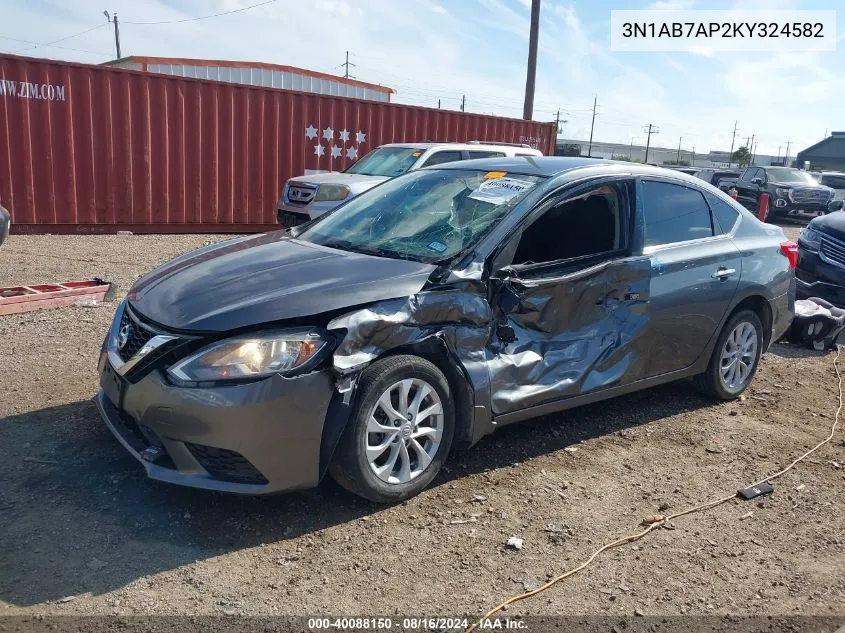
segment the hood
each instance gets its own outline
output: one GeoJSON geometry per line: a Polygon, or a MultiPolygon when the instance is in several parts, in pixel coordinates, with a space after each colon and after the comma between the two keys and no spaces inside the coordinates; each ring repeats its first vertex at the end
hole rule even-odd
{"type": "Polygon", "coordinates": [[[409,296],[422,289],[435,266],[423,263],[367,255],[332,249],[293,239],[281,231],[227,241],[189,253],[167,263],[138,280],[129,292],[128,301],[134,310],[163,327],[180,330],[220,332],[281,320],[308,316],[382,300],[409,296]]]}
{"type": "Polygon", "coordinates": [[[296,182],[316,185],[325,184],[331,184],[346,185],[356,192],[363,191],[383,182],[391,178],[384,176],[373,176],[360,174],[340,172],[328,172],[292,178],[288,183],[294,183],[296,182]]]}
{"type": "Polygon", "coordinates": [[[841,240],[845,240],[845,211],[836,211],[813,219],[808,226],[822,233],[830,235],[841,240]]]}
{"type": "Polygon", "coordinates": [[[815,184],[788,182],[783,182],[771,180],[767,184],[777,187],[786,188],[795,190],[799,189],[806,190],[817,190],[833,191],[830,187],[816,183],[815,184]]]}

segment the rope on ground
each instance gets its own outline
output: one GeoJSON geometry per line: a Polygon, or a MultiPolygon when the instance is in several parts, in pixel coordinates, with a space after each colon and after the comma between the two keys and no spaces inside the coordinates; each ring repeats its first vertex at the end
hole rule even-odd
{"type": "MultiPolygon", "coordinates": [[[[489,611],[470,627],[466,633],[471,632],[480,624],[511,604],[529,598],[542,592],[565,579],[570,577],[586,568],[601,554],[606,551],[627,543],[635,542],[643,538],[652,531],[665,525],[672,520],[680,517],[714,508],[736,498],[736,493],[683,510],[668,516],[656,515],[644,518],[643,523],[648,525],[640,532],[623,537],[606,544],[597,550],[586,560],[582,564],[551,579],[536,589],[517,594],[504,601],[489,611]]],[[[755,487],[781,477],[799,463],[815,452],[834,438],[839,421],[840,413],[843,407],[843,377],[838,364],[841,348],[838,344],[833,364],[838,380],[839,402],[830,431],[827,437],[791,462],[787,467],[747,487],[755,487]]]]}

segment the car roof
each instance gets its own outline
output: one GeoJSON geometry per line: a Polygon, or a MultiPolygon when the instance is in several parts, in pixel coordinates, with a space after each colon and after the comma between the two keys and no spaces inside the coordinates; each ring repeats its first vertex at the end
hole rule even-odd
{"type": "Polygon", "coordinates": [[[405,143],[392,143],[379,146],[379,148],[386,147],[402,148],[426,150],[434,148],[441,148],[465,150],[488,150],[492,151],[501,150],[539,152],[540,151],[530,147],[512,144],[498,144],[494,142],[474,143],[442,142],[407,142],[405,143]]]}
{"type": "MultiPolygon", "coordinates": [[[[517,156],[513,157],[476,159],[449,163],[423,168],[428,169],[473,170],[503,171],[517,174],[550,177],[578,170],[606,167],[606,174],[620,174],[666,176],[698,185],[702,181],[692,175],[676,170],[623,161],[582,157],[517,156]]],[[[594,169],[590,171],[602,171],[594,169]]]]}

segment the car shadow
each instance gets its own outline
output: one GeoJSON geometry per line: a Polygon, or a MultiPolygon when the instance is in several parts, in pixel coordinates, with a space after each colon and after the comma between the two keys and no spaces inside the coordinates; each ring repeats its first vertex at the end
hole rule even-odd
{"type": "MultiPolygon", "coordinates": [[[[801,344],[796,344],[780,342],[771,346],[768,353],[772,354],[779,357],[787,359],[810,358],[816,358],[823,357],[835,352],[835,350],[828,350],[818,351],[801,344]]],[[[845,342],[845,337],[840,337],[840,342],[845,342]]]]}
{"type": "MultiPolygon", "coordinates": [[[[0,477],[0,533],[5,553],[0,559],[0,600],[22,607],[84,593],[99,595],[122,587],[144,577],[230,552],[269,543],[282,544],[291,539],[384,510],[383,506],[359,499],[328,480],[315,490],[267,497],[244,497],[183,488],[149,481],[136,461],[123,450],[100,422],[93,402],[82,401],[8,417],[0,421],[0,441],[6,461],[0,477]]],[[[470,450],[454,453],[433,485],[438,486],[465,475],[503,467],[589,439],[711,404],[685,383],[677,383],[507,427],[470,450]]]]}

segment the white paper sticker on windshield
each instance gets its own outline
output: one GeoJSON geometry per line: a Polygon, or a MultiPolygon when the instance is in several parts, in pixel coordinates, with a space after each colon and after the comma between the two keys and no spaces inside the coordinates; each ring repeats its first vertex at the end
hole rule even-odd
{"type": "Polygon", "coordinates": [[[504,177],[484,181],[468,197],[472,199],[488,202],[494,204],[502,204],[507,202],[534,186],[534,182],[522,180],[514,178],[504,177]]]}

